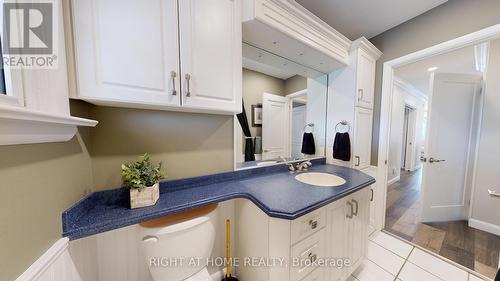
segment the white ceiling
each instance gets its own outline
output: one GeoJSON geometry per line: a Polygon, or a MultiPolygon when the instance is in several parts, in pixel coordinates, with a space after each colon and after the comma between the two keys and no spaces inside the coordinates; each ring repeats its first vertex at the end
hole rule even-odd
{"type": "Polygon", "coordinates": [[[432,67],[438,67],[437,72],[468,74],[473,74],[477,75],[482,73],[475,70],[475,65],[474,46],[467,47],[457,50],[422,60],[396,69],[394,74],[398,77],[407,82],[427,96],[429,92],[430,76],[430,72],[427,70],[432,67]]]}
{"type": "Polygon", "coordinates": [[[416,0],[412,1],[390,0],[297,0],[295,1],[313,13],[335,29],[350,39],[353,40],[363,36],[369,39],[379,34],[411,19],[423,13],[448,1],[449,0],[416,0]]]}
{"type": "Polygon", "coordinates": [[[285,80],[296,75],[314,78],[325,74],[318,71],[299,64],[259,48],[253,46],[246,43],[242,43],[243,67],[252,70],[285,80]]]}

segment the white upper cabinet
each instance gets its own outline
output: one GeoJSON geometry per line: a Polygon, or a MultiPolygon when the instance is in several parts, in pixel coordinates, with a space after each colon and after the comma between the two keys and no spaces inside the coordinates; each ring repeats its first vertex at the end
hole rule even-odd
{"type": "Polygon", "coordinates": [[[371,55],[362,49],[357,50],[357,68],[358,70],[356,98],[356,106],[373,109],[374,103],[375,72],[376,68],[376,59],[371,55]]]}
{"type": "Polygon", "coordinates": [[[371,151],[372,129],[374,97],[376,61],[383,54],[366,39],[362,37],[352,43],[349,64],[346,68],[329,75],[329,85],[332,98],[328,98],[328,131],[327,140],[330,145],[327,151],[327,159],[328,163],[347,166],[359,169],[370,167],[371,151]],[[336,125],[344,119],[350,125],[351,149],[352,153],[350,161],[344,161],[332,158],[332,145],[335,137],[336,129],[336,125]]]}
{"type": "Polygon", "coordinates": [[[241,111],[242,50],[241,41],[241,1],[237,0],[179,0],[180,20],[180,39],[183,107],[211,110],[220,110],[237,113],[241,111]]]}
{"type": "Polygon", "coordinates": [[[79,98],[105,104],[116,102],[146,104],[161,106],[178,106],[180,103],[178,69],[179,71],[177,4],[177,0],[146,1],[95,0],[76,0],[72,2],[77,81],[79,98]]]}
{"type": "Polygon", "coordinates": [[[85,100],[97,104],[138,108],[167,109],[189,111],[233,114],[241,112],[241,0],[150,0],[146,1],[130,0],[72,0],[72,7],[74,51],[77,90],[73,97],[85,100]]]}

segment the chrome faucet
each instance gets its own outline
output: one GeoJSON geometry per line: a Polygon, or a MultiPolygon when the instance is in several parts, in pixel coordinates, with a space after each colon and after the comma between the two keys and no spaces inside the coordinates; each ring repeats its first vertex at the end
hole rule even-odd
{"type": "Polygon", "coordinates": [[[312,163],[311,162],[307,160],[307,161],[302,162],[297,164],[296,167],[296,171],[307,171],[312,165],[312,163]]]}
{"type": "Polygon", "coordinates": [[[291,173],[295,172],[295,168],[293,164],[292,164],[288,161],[282,156],[279,156],[279,157],[284,163],[284,164],[288,166],[288,169],[290,173],[291,173]]]}
{"type": "Polygon", "coordinates": [[[295,166],[284,158],[285,157],[280,156],[280,158],[288,167],[289,172],[291,173],[303,171],[307,171],[312,165],[312,163],[308,160],[301,162],[295,165],[295,166]]]}

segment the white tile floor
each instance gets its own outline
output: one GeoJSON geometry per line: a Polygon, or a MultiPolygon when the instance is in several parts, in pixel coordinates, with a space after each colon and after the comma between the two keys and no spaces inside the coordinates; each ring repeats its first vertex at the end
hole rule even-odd
{"type": "Polygon", "coordinates": [[[419,249],[403,241],[383,232],[376,232],[370,236],[367,258],[359,269],[351,276],[350,281],[384,281],[386,280],[411,281],[482,281],[483,279],[477,277],[460,268],[437,257],[419,249]]]}

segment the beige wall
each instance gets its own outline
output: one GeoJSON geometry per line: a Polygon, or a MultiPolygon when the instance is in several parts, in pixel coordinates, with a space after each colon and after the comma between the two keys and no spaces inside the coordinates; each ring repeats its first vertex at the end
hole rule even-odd
{"type": "Polygon", "coordinates": [[[233,117],[204,114],[141,110],[94,106],[90,105],[90,118],[99,120],[99,126],[90,130],[90,154],[92,158],[92,164],[95,190],[99,190],[119,187],[121,183],[120,170],[121,163],[137,160],[138,156],[146,152],[150,153],[154,161],[162,161],[169,179],[175,179],[228,171],[233,170],[233,117]]]}
{"type": "Polygon", "coordinates": [[[479,0],[475,1],[467,0],[451,0],[446,3],[432,10],[386,32],[376,37],[371,39],[372,43],[384,53],[377,65],[373,130],[372,151],[372,164],[377,164],[380,115],[381,90],[382,76],[382,68],[383,62],[399,57],[469,33],[479,30],[486,27],[500,23],[500,1],[496,0],[479,0]]]}
{"type": "Polygon", "coordinates": [[[61,221],[61,213],[80,199],[92,188],[90,159],[84,144],[79,135],[68,142],[62,143],[7,146],[0,146],[0,280],[10,281],[15,279],[56,241],[61,237],[62,230],[61,221]]]}
{"type": "Polygon", "coordinates": [[[91,191],[113,188],[121,186],[120,163],[136,160],[138,155],[149,152],[155,161],[163,161],[169,179],[181,178],[233,170],[233,116],[226,116],[126,109],[94,106],[81,101],[71,101],[71,110],[73,115],[99,120],[99,126],[91,129],[80,129],[79,134],[69,142],[60,143],[7,146],[0,146],[0,247],[0,280],[13,281],[23,272],[55,242],[62,236],[61,213],[91,191]]]}
{"type": "Polygon", "coordinates": [[[302,76],[296,75],[294,76],[289,78],[285,80],[285,95],[291,94],[302,90],[307,89],[307,78],[302,76]]]}

